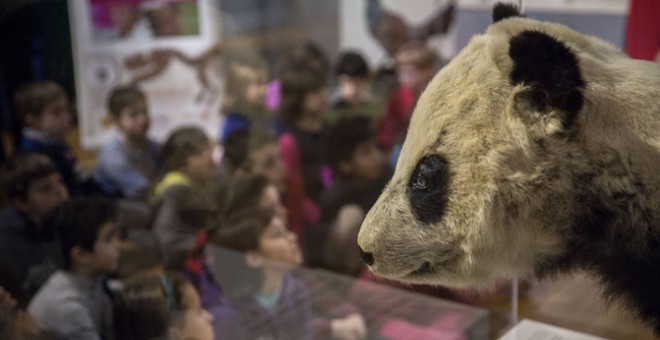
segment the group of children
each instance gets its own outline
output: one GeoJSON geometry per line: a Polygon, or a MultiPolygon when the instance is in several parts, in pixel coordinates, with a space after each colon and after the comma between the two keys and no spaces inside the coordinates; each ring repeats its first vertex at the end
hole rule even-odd
{"type": "Polygon", "coordinates": [[[51,336],[69,339],[219,339],[305,339],[320,338],[363,339],[368,335],[365,321],[356,308],[314,308],[305,281],[293,273],[298,265],[325,268],[355,277],[365,272],[354,243],[361,222],[389,178],[388,152],[400,144],[415,100],[441,62],[426,45],[412,44],[400,50],[401,86],[395,93],[370,94],[370,69],[358,52],[342,53],[334,69],[338,88],[331,98],[329,88],[330,62],[313,42],[291,48],[281,59],[272,82],[266,62],[253,54],[227,52],[223,57],[225,86],[224,121],[217,139],[195,126],[179,127],[160,145],[149,138],[149,99],[136,85],[115,87],[108,97],[108,111],[117,128],[99,152],[94,173],[84,173],[64,138],[72,120],[67,96],[57,84],[48,81],[28,85],[15,94],[15,105],[25,127],[14,157],[2,165],[2,188],[8,203],[0,213],[0,307],[0,322],[13,337],[51,336]],[[388,112],[371,113],[373,101],[389,97],[388,112]]]}

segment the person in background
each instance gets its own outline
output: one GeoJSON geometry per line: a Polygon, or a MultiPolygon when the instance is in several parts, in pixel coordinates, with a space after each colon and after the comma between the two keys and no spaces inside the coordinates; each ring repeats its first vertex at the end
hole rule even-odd
{"type": "Polygon", "coordinates": [[[370,100],[370,72],[368,64],[362,55],[354,51],[348,51],[341,53],[335,66],[335,74],[337,87],[330,99],[330,105],[333,110],[347,110],[354,106],[359,106],[367,104],[370,100]]]}
{"type": "Polygon", "coordinates": [[[46,339],[46,335],[39,328],[34,320],[26,311],[19,307],[16,301],[9,292],[0,285],[0,338],[2,339],[23,340],[46,339]]]}
{"type": "Polygon", "coordinates": [[[402,46],[395,55],[399,84],[399,88],[388,101],[387,109],[379,124],[377,133],[378,143],[387,154],[396,153],[395,145],[403,143],[411,115],[417,100],[427,85],[441,67],[442,63],[436,52],[423,42],[417,41],[412,41],[402,46]]]}
{"type": "Polygon", "coordinates": [[[215,338],[211,324],[213,316],[202,308],[199,296],[192,284],[179,274],[173,273],[143,273],[127,281],[115,301],[113,313],[116,339],[126,340],[159,339],[184,340],[188,339],[203,340],[211,340],[215,338]]]}
{"type": "Polygon", "coordinates": [[[55,231],[60,242],[64,263],[64,269],[56,271],[40,289],[28,306],[28,311],[42,330],[47,331],[62,339],[113,339],[112,304],[103,278],[117,271],[120,243],[114,223],[117,207],[115,202],[105,198],[77,198],[58,207],[47,220],[47,224],[55,231]]]}
{"type": "Polygon", "coordinates": [[[148,105],[145,94],[135,85],[114,87],[109,96],[107,105],[110,115],[117,128],[108,141],[104,144],[100,150],[94,175],[94,179],[105,194],[113,197],[140,198],[145,198],[150,184],[160,173],[162,169],[159,146],[147,136],[150,123],[148,105]]]}
{"type": "Polygon", "coordinates": [[[11,292],[21,301],[27,301],[63,262],[56,237],[51,229],[44,225],[44,219],[48,213],[69,199],[68,191],[55,164],[46,155],[25,153],[18,155],[4,163],[0,171],[1,184],[10,204],[0,212],[0,256],[6,263],[6,270],[0,276],[11,277],[19,287],[19,291],[11,292]]]}
{"type": "Polygon", "coordinates": [[[163,254],[164,267],[168,270],[182,270],[189,252],[197,242],[198,233],[206,229],[212,206],[210,198],[207,192],[207,187],[214,174],[215,168],[212,158],[212,144],[205,132],[196,127],[181,127],[173,132],[163,145],[162,152],[166,173],[162,179],[155,185],[153,198],[159,205],[153,225],[153,230],[163,254]]]}
{"type": "Polygon", "coordinates": [[[626,26],[626,53],[632,58],[660,62],[660,3],[656,0],[631,0],[629,10],[626,26]]]}
{"type": "Polygon", "coordinates": [[[44,154],[51,158],[61,175],[70,193],[74,196],[86,193],[93,190],[89,175],[82,168],[78,163],[74,154],[64,138],[69,130],[71,122],[71,112],[69,100],[63,88],[55,82],[49,81],[42,81],[25,85],[17,90],[14,97],[16,112],[21,119],[24,125],[22,132],[23,136],[17,148],[18,153],[34,152],[44,154]]]}

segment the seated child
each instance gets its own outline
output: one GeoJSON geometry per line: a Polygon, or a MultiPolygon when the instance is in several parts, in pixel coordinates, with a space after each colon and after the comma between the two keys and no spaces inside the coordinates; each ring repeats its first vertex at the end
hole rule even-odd
{"type": "Polygon", "coordinates": [[[181,275],[174,273],[148,273],[137,276],[126,282],[115,302],[113,313],[116,339],[128,340],[159,339],[184,340],[188,339],[203,340],[211,340],[215,338],[211,325],[212,315],[202,308],[199,296],[192,285],[181,275]]]}
{"type": "Polygon", "coordinates": [[[167,173],[155,187],[154,198],[159,204],[153,226],[154,233],[162,252],[165,269],[172,270],[182,270],[186,257],[196,243],[198,233],[206,229],[207,225],[207,220],[211,211],[212,203],[206,190],[215,170],[212,158],[212,144],[204,131],[195,127],[184,127],[178,129],[171,134],[163,146],[162,153],[167,173]]]}
{"type": "Polygon", "coordinates": [[[312,249],[309,253],[311,266],[316,265],[352,276],[356,276],[364,266],[356,260],[359,256],[355,242],[359,228],[365,215],[378,198],[389,177],[384,155],[378,147],[370,118],[355,116],[341,119],[328,128],[324,137],[324,154],[335,175],[335,182],[321,195],[321,222],[317,228],[311,228],[306,236],[306,249],[312,249]],[[340,253],[346,255],[339,257],[335,255],[340,253]]]}
{"type": "Polygon", "coordinates": [[[115,87],[110,94],[108,101],[108,109],[117,129],[100,150],[94,175],[94,179],[105,194],[115,197],[137,198],[145,196],[148,187],[160,172],[161,166],[159,147],[156,143],[148,138],[149,120],[148,108],[145,94],[136,86],[115,87]]]}
{"type": "Polygon", "coordinates": [[[22,138],[17,148],[18,153],[32,152],[44,154],[51,158],[61,175],[70,193],[75,196],[89,190],[88,175],[84,174],[76,159],[74,154],[65,140],[65,136],[70,127],[71,117],[71,112],[67,95],[61,86],[51,81],[44,81],[26,85],[18,89],[14,96],[17,115],[21,118],[24,125],[22,132],[22,138]]]}
{"type": "Polygon", "coordinates": [[[116,206],[114,202],[100,198],[73,199],[58,208],[49,219],[50,226],[56,231],[64,258],[64,269],[54,273],[40,289],[28,306],[28,311],[42,330],[50,332],[63,339],[113,339],[111,304],[103,278],[115,271],[118,265],[119,249],[119,240],[114,225],[116,206]]]}
{"type": "Polygon", "coordinates": [[[3,194],[7,196],[10,204],[0,212],[0,256],[6,263],[7,271],[0,274],[9,276],[16,281],[20,291],[12,292],[20,300],[28,300],[41,286],[63,261],[55,236],[51,230],[43,226],[43,219],[50,211],[69,199],[68,191],[54,163],[45,155],[32,153],[18,155],[4,163],[0,172],[3,194]]]}

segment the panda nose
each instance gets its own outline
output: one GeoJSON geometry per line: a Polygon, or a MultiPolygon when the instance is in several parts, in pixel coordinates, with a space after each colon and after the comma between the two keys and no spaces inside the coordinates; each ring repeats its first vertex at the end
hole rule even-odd
{"type": "Polygon", "coordinates": [[[360,256],[365,263],[370,266],[374,265],[375,259],[372,253],[366,252],[360,247],[358,245],[360,256]]]}

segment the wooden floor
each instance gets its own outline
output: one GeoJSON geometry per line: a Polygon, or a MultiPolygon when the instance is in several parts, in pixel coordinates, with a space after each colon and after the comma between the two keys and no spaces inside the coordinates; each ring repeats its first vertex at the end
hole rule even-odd
{"type": "MultiPolygon", "coordinates": [[[[609,339],[654,339],[651,330],[629,316],[625,311],[616,306],[607,306],[599,296],[597,285],[584,274],[573,274],[549,281],[532,283],[520,296],[519,311],[519,319],[525,318],[535,320],[568,329],[609,339]]],[[[507,330],[508,313],[510,309],[510,303],[502,301],[482,306],[492,311],[492,321],[494,328],[500,328],[493,332],[492,337],[496,338],[507,330]],[[497,327],[499,323],[502,327],[497,327]]]]}

